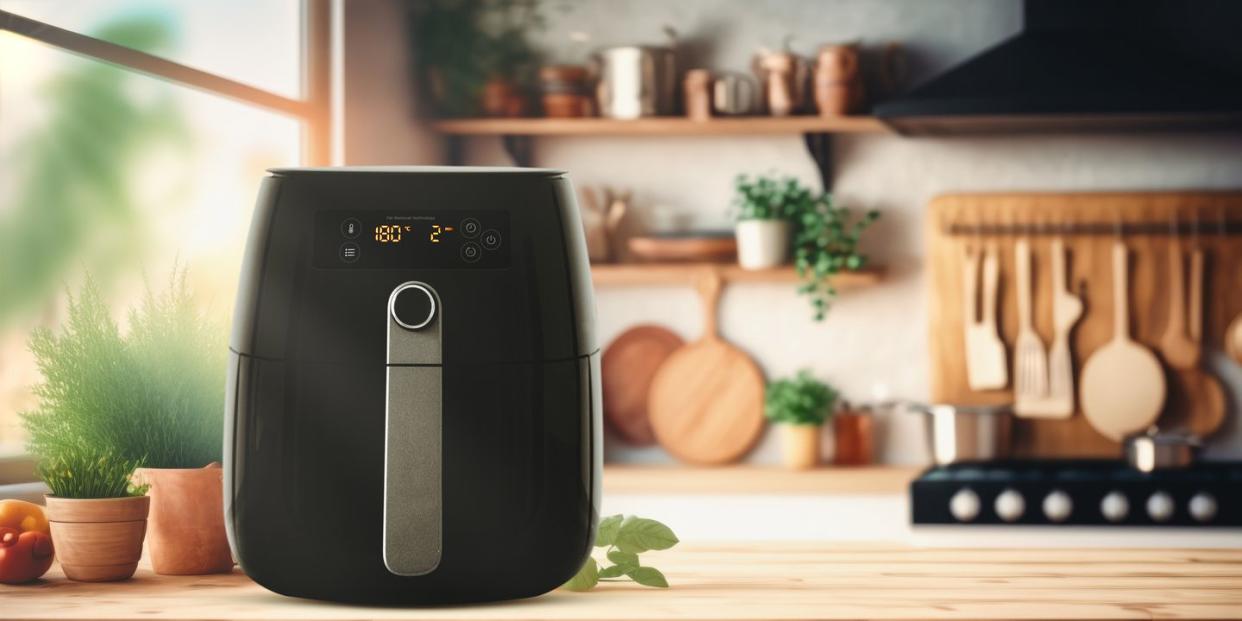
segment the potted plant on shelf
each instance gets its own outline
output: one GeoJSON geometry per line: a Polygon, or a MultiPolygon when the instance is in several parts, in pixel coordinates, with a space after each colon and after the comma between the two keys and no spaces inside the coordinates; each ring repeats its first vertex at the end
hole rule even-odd
{"type": "Polygon", "coordinates": [[[128,334],[122,336],[97,288],[89,279],[81,294],[70,302],[69,321],[63,334],[55,335],[46,330],[37,331],[31,344],[46,382],[35,390],[41,401],[37,411],[24,415],[31,450],[53,469],[67,447],[105,457],[110,461],[137,467],[132,482],[149,490],[150,514],[149,545],[153,569],[160,574],[197,574],[229,571],[233,565],[223,522],[222,448],[225,368],[225,342],[222,327],[200,313],[186,284],[184,271],[175,271],[167,292],[158,295],[148,290],[141,304],[130,312],[128,334]]]}
{"type": "Polygon", "coordinates": [[[734,215],[737,221],[736,230],[739,263],[743,268],[753,270],[774,268],[785,263],[789,255],[792,227],[789,216],[809,211],[814,198],[812,192],[792,177],[778,178],[767,176],[750,177],[746,175],[739,175],[735,180],[734,215]]]}
{"type": "Polygon", "coordinates": [[[793,469],[807,469],[815,467],[819,463],[821,448],[821,429],[831,412],[838,394],[833,388],[815,378],[804,369],[793,378],[782,379],[771,382],[765,393],[765,416],[780,429],[783,459],[786,466],[793,469]]]}
{"type": "Polygon", "coordinates": [[[866,266],[867,257],[859,252],[859,242],[864,231],[879,218],[879,212],[874,210],[867,211],[860,217],[855,217],[849,208],[836,206],[830,194],[824,193],[808,201],[798,201],[790,215],[795,224],[794,243],[794,266],[803,282],[798,291],[810,297],[816,321],[822,321],[837,292],[831,281],[831,277],[843,271],[859,270],[866,266]]]}

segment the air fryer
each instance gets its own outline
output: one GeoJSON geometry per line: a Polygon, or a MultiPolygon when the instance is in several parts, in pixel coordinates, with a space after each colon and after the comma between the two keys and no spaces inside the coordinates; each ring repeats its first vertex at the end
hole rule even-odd
{"type": "Polygon", "coordinates": [[[522,598],[547,592],[571,578],[585,560],[593,542],[599,486],[599,354],[593,329],[594,306],[582,230],[570,183],[560,171],[528,169],[412,168],[275,169],[263,182],[246,250],[232,333],[226,433],[226,514],[230,542],[243,570],[266,589],[292,596],[365,603],[437,604],[522,598]]]}

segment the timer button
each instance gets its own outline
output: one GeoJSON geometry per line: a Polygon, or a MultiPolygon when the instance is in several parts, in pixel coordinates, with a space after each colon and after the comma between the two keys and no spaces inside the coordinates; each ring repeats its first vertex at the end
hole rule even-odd
{"type": "Polygon", "coordinates": [[[358,237],[361,232],[362,227],[360,221],[355,218],[346,218],[341,224],[341,233],[344,238],[349,239],[354,239],[358,237]]]}
{"type": "Polygon", "coordinates": [[[481,229],[481,225],[477,219],[472,218],[468,218],[463,220],[460,225],[463,236],[467,238],[473,238],[477,236],[481,229]]]}
{"type": "Polygon", "coordinates": [[[468,263],[473,263],[478,261],[482,254],[482,250],[478,244],[471,242],[467,242],[461,247],[460,254],[461,258],[468,263]]]}
{"type": "Polygon", "coordinates": [[[436,311],[435,297],[427,288],[419,284],[408,283],[398,288],[390,297],[390,314],[397,323],[403,327],[412,330],[417,330],[426,326],[434,319],[436,311]]]}
{"type": "Polygon", "coordinates": [[[360,250],[359,244],[352,242],[346,242],[341,245],[339,252],[340,259],[345,263],[353,263],[357,261],[360,250]]]}
{"type": "Polygon", "coordinates": [[[495,250],[501,245],[501,236],[499,232],[493,229],[488,230],[483,232],[480,240],[483,247],[488,250],[495,250]]]}

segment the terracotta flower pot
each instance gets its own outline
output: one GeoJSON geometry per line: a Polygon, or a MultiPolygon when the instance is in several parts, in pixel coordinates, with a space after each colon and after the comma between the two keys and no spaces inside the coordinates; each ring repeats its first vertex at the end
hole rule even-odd
{"type": "Polygon", "coordinates": [[[66,576],[73,581],[96,582],[124,580],[132,576],[140,560],[151,500],[147,496],[97,499],[69,499],[49,495],[45,497],[49,521],[57,558],[66,576]]]}
{"type": "Polygon", "coordinates": [[[821,440],[821,425],[779,424],[784,464],[789,468],[804,470],[816,467],[820,463],[821,440]]]}
{"type": "Polygon", "coordinates": [[[138,468],[132,477],[136,484],[149,486],[148,494],[151,499],[150,526],[148,533],[148,548],[153,571],[166,575],[197,575],[230,571],[234,564],[227,539],[223,516],[223,500],[222,470],[218,462],[199,469],[170,469],[138,468]]]}

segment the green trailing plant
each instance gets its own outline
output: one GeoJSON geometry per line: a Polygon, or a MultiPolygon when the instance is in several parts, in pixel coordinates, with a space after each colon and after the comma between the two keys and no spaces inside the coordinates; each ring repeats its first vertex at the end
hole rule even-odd
{"type": "Polygon", "coordinates": [[[438,114],[445,116],[469,116],[478,114],[483,87],[491,78],[504,77],[519,85],[533,85],[540,58],[528,39],[528,34],[543,27],[545,23],[539,0],[425,0],[409,3],[411,37],[415,59],[420,68],[420,78],[438,114]]]}
{"type": "Polygon", "coordinates": [[[760,175],[753,177],[743,174],[736,177],[734,181],[735,194],[732,205],[733,215],[737,221],[750,220],[765,220],[790,219],[794,216],[811,210],[815,197],[812,192],[793,177],[779,177],[760,175]]]}
{"type": "Polygon", "coordinates": [[[604,549],[607,565],[598,562],[591,556],[579,571],[563,588],[575,591],[586,591],[592,589],[600,582],[631,580],[641,585],[662,588],[669,587],[666,577],[656,568],[642,565],[638,555],[648,551],[669,549],[679,542],[673,531],[659,521],[633,516],[614,515],[602,519],[598,526],[595,547],[604,549]]]}
{"type": "Polygon", "coordinates": [[[859,244],[862,234],[879,216],[879,211],[871,210],[856,218],[849,208],[836,206],[829,193],[816,193],[793,177],[739,175],[735,180],[735,194],[732,205],[732,212],[736,220],[771,219],[785,219],[791,222],[794,230],[792,237],[794,264],[802,283],[797,290],[810,298],[816,322],[822,321],[837,291],[830,281],[839,272],[862,269],[866,265],[867,257],[859,252],[859,244]]]}
{"type": "Polygon", "coordinates": [[[159,295],[149,290],[139,306],[130,312],[128,336],[121,334],[94,280],[89,278],[79,295],[70,295],[68,320],[60,334],[41,328],[32,335],[31,348],[44,380],[34,391],[40,402],[36,410],[22,414],[30,452],[47,464],[47,472],[54,474],[59,466],[80,465],[94,459],[159,468],[197,468],[221,459],[226,355],[223,327],[199,311],[185,281],[185,271],[174,271],[167,290],[159,295]]]}
{"type": "Polygon", "coordinates": [[[839,272],[863,269],[867,262],[867,257],[859,252],[859,242],[864,231],[879,218],[879,211],[871,210],[856,218],[849,208],[836,206],[830,195],[825,193],[794,214],[794,262],[798,275],[804,281],[797,290],[811,299],[815,321],[822,321],[837,291],[830,280],[839,272]]]}
{"type": "Polygon", "coordinates": [[[837,391],[825,383],[816,379],[808,370],[801,370],[795,377],[777,380],[770,383],[765,392],[765,416],[774,423],[799,425],[822,425],[830,415],[838,395],[837,391]]]}

